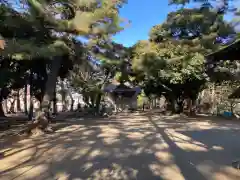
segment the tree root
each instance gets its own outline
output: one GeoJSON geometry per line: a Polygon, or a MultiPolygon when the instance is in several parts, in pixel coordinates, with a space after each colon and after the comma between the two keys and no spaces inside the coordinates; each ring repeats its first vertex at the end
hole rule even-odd
{"type": "Polygon", "coordinates": [[[25,132],[28,134],[31,134],[33,130],[35,130],[45,132],[53,132],[53,131],[49,126],[49,119],[48,119],[46,114],[43,112],[39,111],[38,113],[37,111],[37,115],[34,121],[28,124],[26,130],[25,128],[25,132]]]}

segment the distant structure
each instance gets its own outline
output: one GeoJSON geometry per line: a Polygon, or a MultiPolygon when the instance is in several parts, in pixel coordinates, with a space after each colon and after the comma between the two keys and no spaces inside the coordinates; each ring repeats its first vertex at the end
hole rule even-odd
{"type": "Polygon", "coordinates": [[[240,49],[240,40],[239,40],[237,41],[236,41],[229,45],[224,48],[221,49],[206,56],[205,56],[208,61],[208,63],[212,62],[216,62],[220,60],[240,60],[240,53],[239,55],[240,49]]]}
{"type": "MultiPolygon", "coordinates": [[[[240,40],[237,41],[218,51],[210,54],[204,57],[207,59],[208,73],[212,74],[215,73],[215,69],[218,65],[224,61],[230,60],[228,61],[240,60],[240,40]]],[[[233,76],[233,80],[235,80],[239,81],[240,79],[240,63],[235,63],[237,64],[237,68],[234,71],[234,74],[229,74],[225,73],[226,76],[233,76]]],[[[231,94],[230,94],[228,98],[232,99],[236,99],[240,98],[240,87],[239,87],[231,94]]],[[[233,72],[229,72],[232,73],[233,73],[233,72]]]]}
{"type": "Polygon", "coordinates": [[[131,83],[124,82],[126,83],[120,83],[115,80],[113,80],[111,84],[107,85],[104,89],[104,92],[106,92],[111,101],[114,103],[115,107],[115,111],[132,110],[136,110],[137,108],[137,97],[140,92],[141,94],[141,88],[139,87],[133,87],[129,84],[131,83]]]}

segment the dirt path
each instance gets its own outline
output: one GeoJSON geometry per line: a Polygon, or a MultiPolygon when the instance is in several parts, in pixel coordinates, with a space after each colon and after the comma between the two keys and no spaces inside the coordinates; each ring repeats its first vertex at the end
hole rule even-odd
{"type": "Polygon", "coordinates": [[[60,129],[55,133],[24,140],[18,142],[11,146],[0,150],[2,154],[0,161],[0,180],[10,180],[14,179],[23,180],[78,180],[82,179],[103,180],[125,180],[137,179],[140,180],[180,180],[184,179],[191,180],[228,180],[240,180],[240,170],[236,170],[231,167],[231,162],[240,156],[240,122],[222,121],[217,121],[205,119],[190,119],[175,117],[161,117],[152,115],[137,114],[133,115],[121,116],[107,120],[100,120],[76,121],[67,126],[60,129]]]}

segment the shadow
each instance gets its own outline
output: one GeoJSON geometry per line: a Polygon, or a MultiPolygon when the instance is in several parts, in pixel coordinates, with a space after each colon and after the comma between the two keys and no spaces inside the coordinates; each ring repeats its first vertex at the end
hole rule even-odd
{"type": "Polygon", "coordinates": [[[169,150],[174,157],[174,160],[176,164],[179,168],[181,172],[185,179],[187,179],[192,180],[190,179],[199,180],[205,180],[206,178],[197,170],[195,166],[191,164],[191,162],[188,157],[188,153],[190,152],[186,152],[177,146],[165,132],[165,129],[163,128],[159,128],[157,124],[152,120],[151,116],[149,116],[149,120],[153,125],[158,133],[160,134],[164,141],[168,144],[169,148],[169,150]]]}
{"type": "MultiPolygon", "coordinates": [[[[146,143],[137,137],[132,137],[131,133],[134,132],[135,125],[133,124],[127,127],[123,124],[127,121],[121,121],[117,118],[117,120],[113,119],[89,120],[69,122],[70,123],[61,123],[55,127],[56,133],[53,135],[43,135],[45,136],[31,139],[32,146],[28,146],[20,144],[21,148],[13,153],[9,153],[0,160],[1,164],[9,160],[14,156],[33,148],[36,152],[25,161],[20,163],[14,164],[4,170],[1,170],[1,177],[8,179],[20,177],[24,177],[24,174],[29,174],[34,168],[23,173],[18,173],[22,167],[35,166],[40,162],[37,161],[42,161],[46,164],[47,159],[43,158],[50,155],[52,159],[48,170],[50,173],[48,178],[55,179],[63,172],[68,175],[68,179],[80,178],[87,179],[87,178],[94,179],[145,179],[149,178],[151,179],[162,180],[161,176],[153,173],[149,166],[152,162],[157,162],[154,152],[150,152],[149,147],[156,139],[152,140],[154,136],[152,133],[143,137],[151,140],[146,143]]],[[[139,129],[139,131],[144,131],[144,129],[139,129]]],[[[41,176],[39,174],[35,179],[41,176]]]]}
{"type": "Polygon", "coordinates": [[[135,179],[142,180],[151,179],[155,180],[174,179],[200,180],[209,179],[229,179],[236,180],[240,178],[239,172],[234,170],[231,166],[232,157],[236,156],[239,151],[238,144],[238,129],[240,129],[240,124],[231,124],[232,122],[212,120],[207,117],[204,118],[198,117],[191,118],[179,116],[162,116],[157,113],[146,112],[142,113],[130,113],[126,114],[122,113],[109,118],[91,119],[75,119],[74,117],[60,122],[56,122],[52,124],[55,131],[53,134],[45,134],[23,140],[6,147],[6,151],[1,152],[0,169],[0,176],[4,179],[36,179],[40,180],[53,179],[93,179],[116,180],[114,179],[129,180],[135,179]]]}
{"type": "Polygon", "coordinates": [[[205,153],[204,156],[200,154],[198,155],[202,158],[200,159],[210,160],[214,160],[215,163],[220,164],[227,164],[225,165],[231,164],[232,161],[236,159],[240,158],[240,147],[238,143],[237,143],[240,136],[240,132],[239,129],[232,129],[229,128],[225,129],[212,129],[200,130],[190,131],[192,130],[184,131],[176,131],[186,136],[190,137],[194,140],[203,143],[201,144],[205,144],[209,147],[208,149],[208,153],[205,153]],[[219,150],[215,150],[216,148],[214,147],[219,147],[219,150]],[[214,154],[211,153],[211,151],[214,151],[214,154]]]}

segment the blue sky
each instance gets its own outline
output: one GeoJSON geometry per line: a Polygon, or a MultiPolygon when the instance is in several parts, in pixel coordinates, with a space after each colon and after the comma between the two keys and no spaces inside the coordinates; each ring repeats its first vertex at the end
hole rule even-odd
{"type": "Polygon", "coordinates": [[[169,7],[168,4],[168,0],[128,0],[128,4],[127,4],[120,10],[121,17],[126,18],[126,19],[131,21],[131,24],[123,31],[118,34],[113,38],[115,42],[120,43],[121,43],[126,46],[131,46],[137,42],[139,40],[148,39],[148,34],[151,27],[157,24],[161,23],[166,19],[167,15],[170,10],[173,10],[173,7],[169,7]]]}
{"type": "MultiPolygon", "coordinates": [[[[177,7],[175,6],[168,6],[168,0],[128,0],[128,4],[127,4],[121,9],[120,13],[121,17],[131,21],[131,24],[123,31],[116,35],[113,39],[114,41],[118,43],[122,43],[123,45],[128,47],[133,45],[139,40],[143,40],[148,39],[148,34],[151,27],[157,24],[164,22],[166,18],[168,13],[177,9],[177,7]]],[[[225,19],[229,20],[233,17],[231,15],[227,15],[225,19]]],[[[191,7],[196,6],[196,4],[194,5],[188,5],[191,7]]]]}

